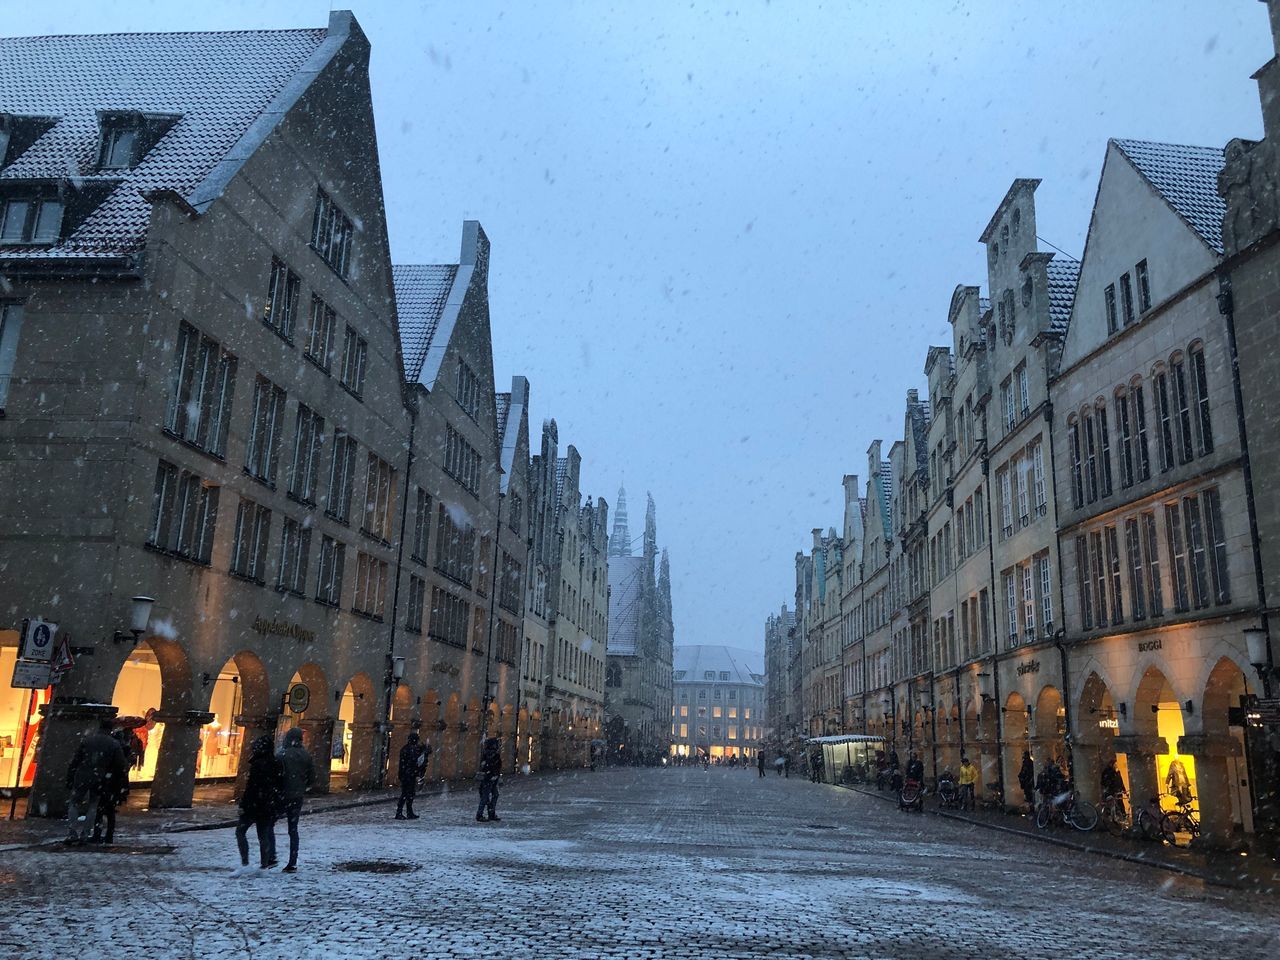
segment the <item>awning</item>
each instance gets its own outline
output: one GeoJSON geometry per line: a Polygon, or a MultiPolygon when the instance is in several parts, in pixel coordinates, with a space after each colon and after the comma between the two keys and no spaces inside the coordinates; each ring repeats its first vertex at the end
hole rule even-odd
{"type": "Polygon", "coordinates": [[[823,745],[830,744],[886,742],[884,737],[865,735],[833,735],[813,738],[809,738],[806,743],[823,745]]]}

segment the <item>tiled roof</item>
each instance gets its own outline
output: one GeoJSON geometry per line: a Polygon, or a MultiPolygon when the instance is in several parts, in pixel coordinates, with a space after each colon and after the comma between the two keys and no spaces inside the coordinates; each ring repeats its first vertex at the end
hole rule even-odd
{"type": "Polygon", "coordinates": [[[264,31],[93,35],[0,39],[0,110],[16,115],[46,117],[57,121],[0,174],[0,180],[69,180],[75,189],[99,187],[107,196],[70,235],[52,247],[7,247],[2,255],[35,258],[121,255],[136,251],[144,245],[151,204],[142,194],[169,189],[194,204],[201,200],[194,195],[256,124],[275,125],[262,115],[288,88],[297,94],[306,84],[289,84],[326,39],[325,29],[264,31]],[[125,111],[176,117],[176,121],[133,169],[98,172],[99,111],[125,111]]]}
{"type": "Polygon", "coordinates": [[[640,619],[643,589],[645,557],[640,556],[610,557],[608,570],[609,578],[609,618],[607,652],[611,655],[634,655],[638,652],[640,619]]]}
{"type": "Polygon", "coordinates": [[[1074,299],[1081,266],[1080,262],[1060,254],[1055,254],[1046,266],[1049,299],[1050,331],[1057,333],[1066,333],[1074,299]]]}
{"type": "Polygon", "coordinates": [[[1174,145],[1141,141],[1117,139],[1112,141],[1174,209],[1214,251],[1222,254],[1222,221],[1225,214],[1225,204],[1217,189],[1218,176],[1225,164],[1223,148],[1174,145]]]}
{"type": "Polygon", "coordinates": [[[505,438],[507,421],[511,403],[511,392],[495,394],[496,406],[496,435],[500,446],[505,438]]]}
{"type": "Polygon", "coordinates": [[[881,460],[880,470],[876,476],[879,492],[881,515],[885,540],[892,540],[891,504],[892,492],[892,463],[888,460],[881,460]]]}
{"type": "Polygon", "coordinates": [[[458,269],[458,265],[394,265],[392,269],[406,379],[411,383],[417,381],[421,373],[424,360],[436,333],[458,269]]]}
{"type": "Polygon", "coordinates": [[[676,679],[675,683],[725,683],[762,685],[763,667],[763,653],[734,647],[709,645],[677,646],[673,652],[673,669],[677,675],[683,671],[683,676],[676,679]],[[722,672],[729,673],[727,681],[719,679],[722,672]],[[705,678],[708,671],[714,676],[710,679],[705,678]]]}

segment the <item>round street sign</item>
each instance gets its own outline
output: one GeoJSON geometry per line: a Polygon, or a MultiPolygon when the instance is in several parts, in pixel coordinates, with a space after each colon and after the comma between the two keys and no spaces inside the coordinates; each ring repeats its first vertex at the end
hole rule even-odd
{"type": "Polygon", "coordinates": [[[296,714],[300,714],[304,713],[309,705],[310,697],[309,688],[303,683],[297,683],[290,688],[287,695],[287,704],[290,710],[296,714]]]}

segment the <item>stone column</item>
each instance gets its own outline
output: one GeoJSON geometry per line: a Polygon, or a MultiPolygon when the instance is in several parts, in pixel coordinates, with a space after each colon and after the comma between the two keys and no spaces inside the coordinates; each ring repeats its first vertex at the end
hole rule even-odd
{"type": "Polygon", "coordinates": [[[405,746],[409,734],[412,728],[412,723],[408,720],[391,721],[389,741],[386,786],[399,786],[399,757],[401,749],[405,746]]]}
{"type": "Polygon", "coordinates": [[[385,734],[385,724],[378,722],[354,722],[349,725],[352,735],[349,762],[348,788],[352,790],[375,788],[377,782],[377,763],[380,753],[377,740],[385,734]]]}
{"type": "Polygon", "coordinates": [[[99,729],[101,722],[117,716],[118,707],[101,704],[68,704],[53,703],[40,706],[41,719],[38,733],[39,741],[35,758],[36,768],[26,816],[60,818],[66,815],[67,806],[66,772],[81,741],[89,734],[99,729]]]}
{"type": "Polygon", "coordinates": [[[331,789],[331,760],[333,733],[335,724],[332,718],[302,719],[298,725],[303,733],[305,745],[313,760],[315,772],[315,780],[311,792],[316,795],[328,794],[331,789]]]}
{"type": "Polygon", "coordinates": [[[1231,798],[1232,788],[1229,759],[1243,755],[1240,745],[1231,735],[1191,734],[1178,738],[1178,753],[1191,755],[1194,759],[1201,835],[1199,839],[1199,846],[1215,849],[1230,848],[1235,840],[1231,798]]]}
{"type": "Polygon", "coordinates": [[[1153,735],[1123,734],[1114,738],[1115,752],[1125,754],[1128,761],[1130,807],[1135,810],[1146,805],[1152,797],[1157,797],[1160,791],[1156,756],[1168,754],[1168,745],[1165,738],[1153,735]]]}
{"type": "Polygon", "coordinates": [[[190,710],[176,713],[157,713],[155,719],[165,725],[149,800],[149,809],[176,808],[190,808],[195,786],[201,727],[213,721],[215,714],[208,712],[190,710]]]}
{"type": "Polygon", "coordinates": [[[1091,741],[1077,741],[1072,752],[1075,779],[1073,785],[1082,798],[1096,804],[1101,800],[1101,790],[1100,779],[1104,761],[1110,758],[1110,753],[1105,748],[1104,744],[1095,739],[1091,741]]]}
{"type": "Polygon", "coordinates": [[[233,723],[243,729],[241,740],[240,755],[238,762],[235,785],[235,796],[238,798],[243,795],[244,788],[248,773],[248,762],[253,742],[261,736],[269,736],[274,740],[279,720],[279,714],[266,714],[262,715],[238,715],[233,718],[233,723]]]}

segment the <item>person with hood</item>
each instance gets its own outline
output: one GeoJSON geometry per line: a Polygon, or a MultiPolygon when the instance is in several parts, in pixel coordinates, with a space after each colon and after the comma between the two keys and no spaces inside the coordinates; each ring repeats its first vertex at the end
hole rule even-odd
{"type": "Polygon", "coordinates": [[[476,817],[477,822],[499,822],[500,818],[496,814],[496,805],[499,793],[499,783],[502,767],[500,738],[488,737],[484,742],[482,749],[479,768],[479,805],[476,817]]]}
{"type": "Polygon", "coordinates": [[[240,814],[235,833],[242,867],[249,866],[249,848],[246,834],[251,825],[255,828],[259,845],[260,867],[266,869],[276,864],[274,834],[274,823],[282,806],[283,790],[283,778],[281,764],[274,754],[271,735],[261,735],[252,742],[248,762],[248,770],[243,793],[240,799],[240,814]]]}
{"type": "Polygon", "coordinates": [[[68,819],[70,828],[66,843],[75,845],[84,844],[96,822],[98,808],[104,796],[115,795],[127,780],[127,763],[121,743],[111,736],[112,722],[104,719],[99,729],[82,740],[78,746],[66,775],[66,785],[69,791],[68,819]]]}
{"type": "Polygon", "coordinates": [[[413,810],[413,803],[416,793],[418,780],[425,770],[426,758],[426,748],[422,747],[418,732],[410,732],[399,753],[398,766],[398,778],[400,786],[400,794],[394,819],[399,820],[420,818],[413,810]]]}
{"type": "Polygon", "coordinates": [[[122,729],[114,729],[110,734],[121,746],[124,756],[124,774],[114,778],[111,787],[103,791],[100,796],[91,842],[109,845],[113,843],[116,824],[116,809],[126,801],[129,789],[128,771],[131,766],[130,756],[132,735],[130,731],[122,729]]]}
{"type": "Polygon", "coordinates": [[[286,818],[289,843],[289,859],[282,872],[296,873],[299,848],[299,837],[298,826],[305,795],[313,786],[315,778],[314,762],[310,752],[305,748],[301,729],[294,727],[285,732],[282,748],[276,756],[281,769],[283,811],[286,818]]]}
{"type": "Polygon", "coordinates": [[[1025,802],[1029,810],[1034,811],[1035,807],[1035,776],[1033,760],[1029,751],[1024,751],[1018,778],[1019,785],[1023,793],[1025,802]]]}

